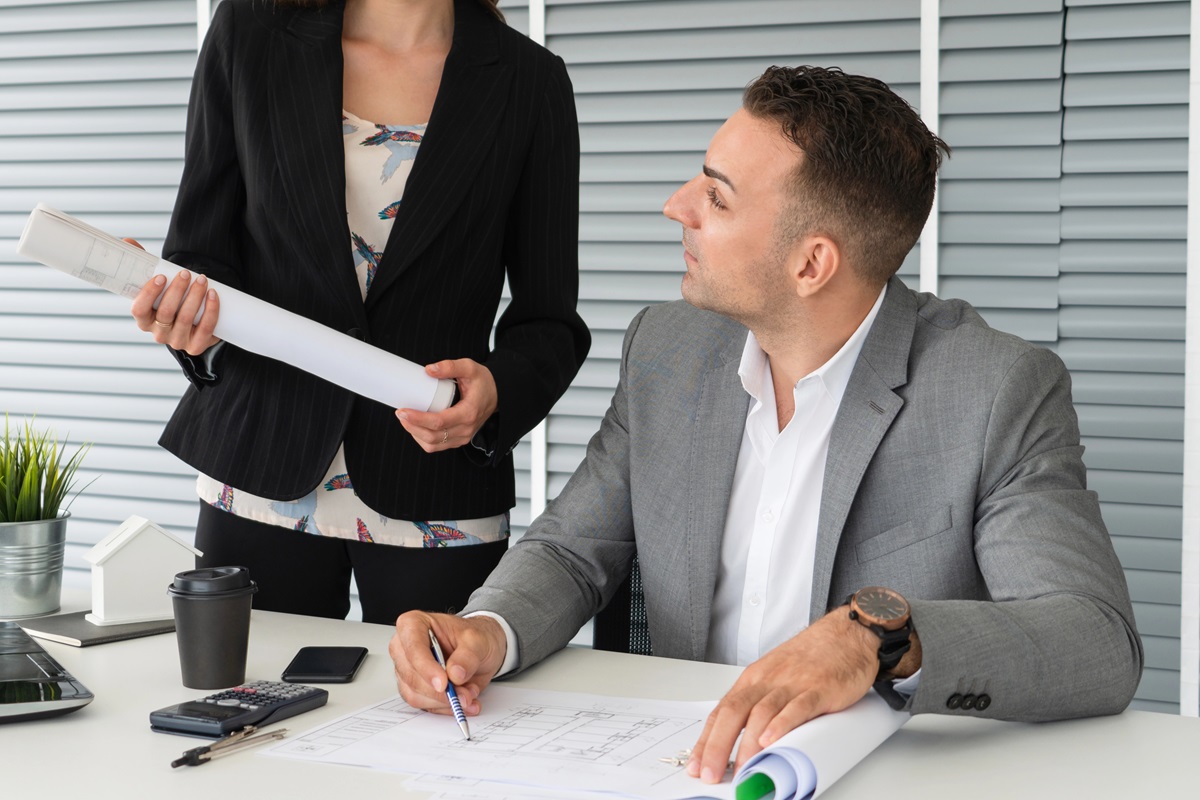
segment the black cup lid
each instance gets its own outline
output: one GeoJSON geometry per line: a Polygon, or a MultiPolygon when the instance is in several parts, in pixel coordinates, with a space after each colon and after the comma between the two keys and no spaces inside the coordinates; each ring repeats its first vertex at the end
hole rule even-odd
{"type": "Polygon", "coordinates": [[[180,592],[192,594],[210,594],[228,592],[252,586],[247,567],[229,566],[197,569],[178,573],[175,577],[170,589],[180,592]]]}

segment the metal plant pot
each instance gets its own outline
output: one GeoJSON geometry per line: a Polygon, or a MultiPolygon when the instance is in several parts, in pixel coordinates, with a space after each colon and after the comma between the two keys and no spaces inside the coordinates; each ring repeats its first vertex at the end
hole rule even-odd
{"type": "Polygon", "coordinates": [[[0,620],[41,615],[57,612],[60,608],[66,525],[69,514],[65,513],[53,520],[0,523],[0,620]]]}

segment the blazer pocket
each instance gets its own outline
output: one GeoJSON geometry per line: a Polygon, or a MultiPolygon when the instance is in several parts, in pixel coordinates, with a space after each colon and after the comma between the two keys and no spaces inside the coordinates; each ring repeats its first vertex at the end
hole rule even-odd
{"type": "Polygon", "coordinates": [[[873,560],[907,547],[943,532],[952,527],[951,505],[947,505],[936,510],[920,521],[911,520],[874,536],[856,545],[856,555],[859,563],[873,560]]]}

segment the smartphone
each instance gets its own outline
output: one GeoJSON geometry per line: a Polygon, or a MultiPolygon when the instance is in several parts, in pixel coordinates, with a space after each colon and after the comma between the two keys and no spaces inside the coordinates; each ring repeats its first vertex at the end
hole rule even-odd
{"type": "Polygon", "coordinates": [[[281,679],[286,682],[307,683],[346,683],[352,680],[365,659],[368,651],[365,647],[347,646],[307,646],[300,649],[282,673],[281,679]]]}

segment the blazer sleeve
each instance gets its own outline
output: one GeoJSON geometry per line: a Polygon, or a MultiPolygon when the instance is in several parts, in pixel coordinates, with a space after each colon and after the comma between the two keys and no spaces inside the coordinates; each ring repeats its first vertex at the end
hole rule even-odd
{"type": "Polygon", "coordinates": [[[553,57],[525,166],[508,214],[504,251],[511,301],[496,324],[495,345],[486,362],[497,384],[498,412],[483,430],[480,444],[497,463],[513,449],[521,437],[545,417],[576,375],[590,347],[590,332],[577,312],[578,290],[579,135],[572,87],[562,59],[553,57]]]}
{"type": "Polygon", "coordinates": [[[627,409],[627,358],[646,310],[636,316],[626,334],[618,386],[598,432],[589,443],[586,457],[564,488],[500,562],[481,588],[473,593],[462,615],[484,610],[496,613],[509,623],[517,637],[519,658],[517,670],[525,669],[566,646],[583,624],[607,604],[629,573],[635,551],[633,514],[630,487],[630,438],[627,409]]]}
{"type": "MultiPolygon", "coordinates": [[[[183,173],[163,249],[164,259],[232,287],[242,289],[238,254],[245,197],[245,190],[235,145],[235,123],[233,111],[234,12],[232,3],[218,5],[200,53],[189,100],[183,173]]],[[[171,349],[190,382],[201,389],[219,380],[218,359],[193,356],[171,349]]]]}
{"type": "Polygon", "coordinates": [[[1104,524],[1095,493],[1088,491],[1076,416],[1071,400],[1069,375],[1056,354],[1034,347],[1014,363],[995,397],[986,434],[974,524],[976,562],[991,600],[913,600],[912,619],[924,649],[919,686],[908,705],[912,712],[956,713],[1013,720],[1036,721],[1118,713],[1129,704],[1140,678],[1144,659],[1124,576],[1104,524]],[[986,694],[992,702],[984,711],[957,711],[951,697],[986,694]]]}

